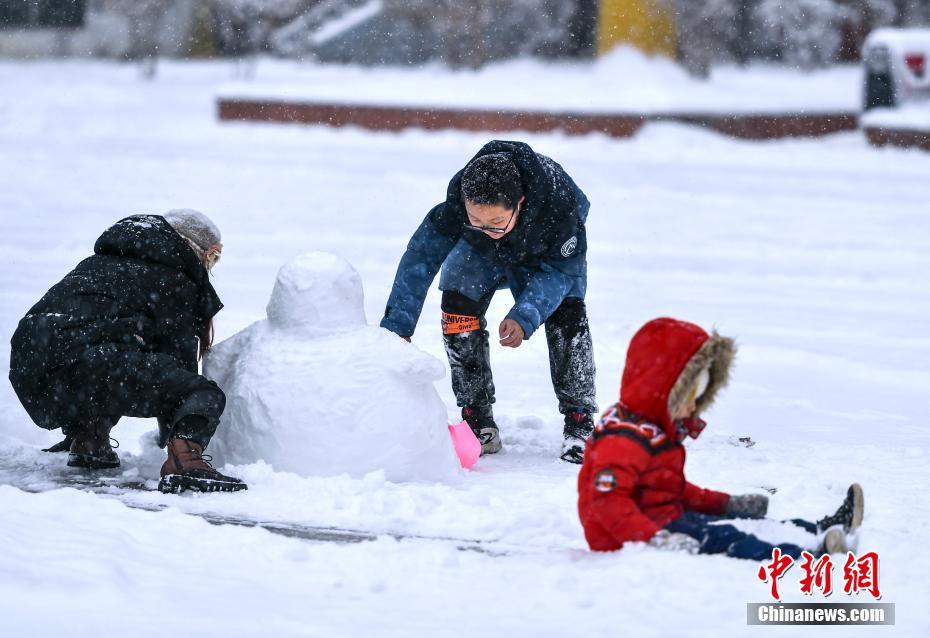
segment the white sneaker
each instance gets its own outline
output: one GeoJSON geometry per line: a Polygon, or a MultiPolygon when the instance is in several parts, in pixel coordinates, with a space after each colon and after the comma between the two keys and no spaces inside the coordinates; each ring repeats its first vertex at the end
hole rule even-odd
{"type": "Polygon", "coordinates": [[[562,444],[560,458],[564,461],[575,464],[582,464],[584,455],[585,445],[585,441],[572,437],[566,437],[562,444]]]}

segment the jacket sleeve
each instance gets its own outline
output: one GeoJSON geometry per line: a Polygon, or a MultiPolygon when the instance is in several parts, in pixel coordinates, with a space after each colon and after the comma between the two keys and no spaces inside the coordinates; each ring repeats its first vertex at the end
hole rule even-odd
{"type": "Polygon", "coordinates": [[[413,235],[399,264],[385,311],[380,326],[402,336],[411,336],[417,324],[428,289],[446,258],[459,238],[441,232],[434,221],[435,217],[440,214],[444,204],[440,204],[432,209],[413,235]]]}
{"type": "Polygon", "coordinates": [[[559,262],[542,262],[538,271],[531,279],[511,310],[506,317],[517,321],[523,329],[524,337],[528,339],[557,309],[571,289],[576,279],[584,275],[585,255],[578,255],[572,259],[559,262]]]}
{"type": "Polygon", "coordinates": [[[686,510],[707,514],[716,515],[720,515],[724,513],[730,498],[730,494],[701,488],[690,482],[686,482],[682,497],[683,504],[686,510]]]}
{"type": "Polygon", "coordinates": [[[631,541],[649,541],[661,528],[641,511],[633,499],[633,492],[638,484],[639,477],[649,463],[650,455],[640,444],[630,438],[617,436],[600,442],[597,458],[590,474],[592,484],[582,488],[593,490],[590,513],[600,525],[620,544],[631,541]],[[598,481],[602,473],[612,473],[614,487],[608,491],[598,490],[598,481]]]}
{"type": "Polygon", "coordinates": [[[567,214],[566,219],[570,220],[561,227],[552,238],[552,247],[507,316],[520,324],[527,339],[555,312],[577,280],[586,276],[586,253],[587,247],[584,221],[587,217],[590,205],[584,193],[572,183],[575,194],[573,212],[567,214]]]}

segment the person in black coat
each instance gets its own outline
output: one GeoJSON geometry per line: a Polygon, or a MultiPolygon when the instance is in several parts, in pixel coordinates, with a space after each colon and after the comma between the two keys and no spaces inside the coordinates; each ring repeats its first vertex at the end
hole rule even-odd
{"type": "Polygon", "coordinates": [[[233,491],[246,488],[245,483],[217,472],[202,455],[215,431],[225,406],[225,395],[215,383],[198,374],[198,362],[212,342],[212,319],[223,306],[209,280],[209,272],[223,251],[218,229],[205,215],[193,210],[176,210],[163,216],[139,215],[124,218],[104,232],[95,244],[94,253],[51,288],[20,322],[11,340],[10,382],[28,414],[42,429],[62,429],[66,440],[49,450],[70,452],[67,465],[92,469],[119,467],[119,458],[110,445],[109,433],[122,416],[158,418],[160,446],[167,447],[168,459],[161,469],[160,491],[170,492],[192,489],[204,491],[233,491]]]}

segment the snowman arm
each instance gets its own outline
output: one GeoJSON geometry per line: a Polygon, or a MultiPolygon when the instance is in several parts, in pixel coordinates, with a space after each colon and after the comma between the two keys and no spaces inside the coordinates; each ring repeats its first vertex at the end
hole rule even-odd
{"type": "Polygon", "coordinates": [[[413,235],[399,264],[385,311],[380,326],[401,336],[407,337],[412,335],[416,327],[429,287],[458,238],[445,235],[437,227],[431,219],[441,204],[430,212],[413,235]]]}

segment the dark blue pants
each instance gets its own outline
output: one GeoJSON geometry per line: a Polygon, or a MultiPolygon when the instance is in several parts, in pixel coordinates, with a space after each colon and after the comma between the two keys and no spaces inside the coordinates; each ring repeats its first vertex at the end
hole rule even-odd
{"type": "MultiPolygon", "coordinates": [[[[685,512],[682,516],[666,525],[665,529],[674,533],[682,533],[700,541],[699,554],[723,554],[737,558],[760,560],[771,558],[772,551],[776,546],[785,554],[797,559],[804,549],[796,545],[788,543],[770,544],[729,524],[718,522],[733,519],[694,512],[685,512]]],[[[816,524],[800,519],[792,519],[790,522],[813,534],[817,534],[816,524]]]]}

